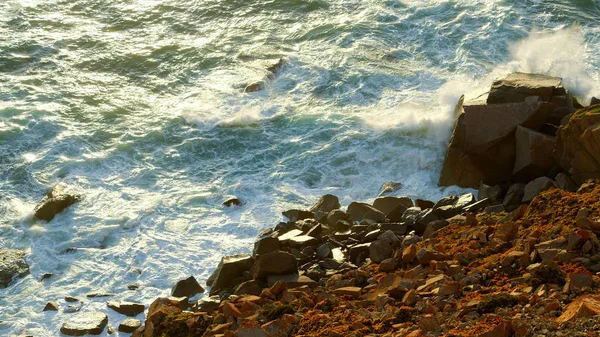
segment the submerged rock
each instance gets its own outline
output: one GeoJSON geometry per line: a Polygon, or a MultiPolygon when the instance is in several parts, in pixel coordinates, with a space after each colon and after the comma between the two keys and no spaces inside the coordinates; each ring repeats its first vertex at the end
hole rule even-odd
{"type": "Polygon", "coordinates": [[[101,334],[108,323],[108,318],[106,314],[99,312],[88,312],[86,313],[81,313],[71,317],[61,326],[60,332],[66,335],[75,336],[82,336],[88,334],[97,335],[101,334]]]}
{"type": "Polygon", "coordinates": [[[29,274],[29,268],[24,258],[25,252],[21,250],[10,250],[6,249],[4,250],[0,250],[0,288],[4,288],[8,286],[13,279],[17,277],[22,277],[29,274]]]}
{"type": "Polygon", "coordinates": [[[59,213],[71,205],[81,200],[82,197],[72,192],[69,187],[61,183],[52,188],[34,209],[35,217],[46,221],[50,221],[59,213]]]}

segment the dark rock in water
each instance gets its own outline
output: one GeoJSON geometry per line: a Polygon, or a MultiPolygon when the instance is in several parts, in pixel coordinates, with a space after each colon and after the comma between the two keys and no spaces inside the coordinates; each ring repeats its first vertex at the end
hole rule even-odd
{"type": "Polygon", "coordinates": [[[253,256],[256,257],[257,255],[261,255],[269,253],[275,251],[280,250],[281,247],[279,239],[271,237],[266,237],[261,239],[260,239],[254,243],[253,256]]]}
{"type": "Polygon", "coordinates": [[[502,192],[502,188],[500,185],[496,185],[492,186],[481,183],[478,191],[478,195],[477,196],[478,200],[486,199],[486,198],[490,200],[492,202],[500,201],[501,200],[502,192]]]}
{"type": "Polygon", "coordinates": [[[41,281],[43,281],[52,277],[55,274],[50,273],[47,273],[43,274],[40,280],[41,281]]]}
{"type": "Polygon", "coordinates": [[[369,220],[375,222],[383,222],[385,219],[385,215],[380,211],[372,206],[365,203],[353,202],[348,206],[347,214],[348,213],[352,221],[360,222],[364,220],[369,220]]]}
{"type": "Polygon", "coordinates": [[[136,284],[128,284],[127,287],[129,290],[136,290],[140,288],[140,286],[136,284]]]}
{"type": "Polygon", "coordinates": [[[314,218],[314,213],[313,213],[309,211],[293,209],[282,212],[283,215],[293,222],[306,219],[313,218],[314,218]]]}
{"type": "Polygon", "coordinates": [[[108,323],[108,318],[105,313],[97,312],[89,312],[87,313],[81,313],[72,317],[62,325],[60,332],[66,335],[75,336],[82,336],[88,334],[97,335],[101,334],[108,323]]]}
{"type": "Polygon", "coordinates": [[[110,297],[115,296],[115,294],[109,293],[91,293],[86,296],[89,298],[95,298],[106,297],[110,297]]]}
{"type": "Polygon", "coordinates": [[[54,302],[48,302],[43,309],[43,311],[57,311],[59,310],[59,306],[58,303],[54,302]]]}
{"type": "Polygon", "coordinates": [[[282,251],[276,251],[260,256],[252,268],[252,275],[253,279],[257,279],[266,280],[267,276],[272,275],[292,274],[298,272],[296,258],[290,253],[282,251]]]}
{"type": "Polygon", "coordinates": [[[377,209],[383,213],[386,217],[399,206],[404,206],[405,209],[409,208],[414,206],[413,201],[408,197],[398,197],[386,196],[384,197],[379,197],[374,200],[373,207],[377,209]]]}
{"type": "Polygon", "coordinates": [[[239,254],[241,255],[226,256],[222,258],[216,269],[206,282],[207,285],[211,287],[210,295],[218,294],[222,290],[230,288],[233,286],[233,281],[237,278],[242,276],[244,272],[249,271],[254,263],[254,259],[251,255],[245,254],[239,254]]]}
{"type": "Polygon", "coordinates": [[[244,88],[244,92],[247,93],[260,91],[265,89],[266,85],[265,81],[259,81],[248,85],[244,88]]]}
{"type": "Polygon", "coordinates": [[[74,194],[65,184],[58,184],[49,192],[46,195],[34,209],[35,217],[43,220],[50,221],[55,217],[55,215],[61,212],[66,208],[75,203],[81,200],[81,196],[74,194]]]}
{"type": "Polygon", "coordinates": [[[142,304],[128,302],[108,301],[107,304],[108,307],[117,312],[123,314],[127,316],[135,316],[145,311],[145,306],[142,304]]]}
{"type": "Polygon", "coordinates": [[[403,185],[401,183],[393,182],[386,182],[381,186],[380,190],[379,197],[387,195],[392,193],[402,188],[403,185]]]}
{"type": "Polygon", "coordinates": [[[266,69],[268,74],[263,80],[247,85],[244,90],[246,93],[259,91],[265,89],[267,81],[271,81],[276,78],[283,67],[285,63],[285,59],[283,57],[278,60],[278,62],[270,66],[266,69]]]}
{"type": "Polygon", "coordinates": [[[326,216],[332,211],[341,207],[338,199],[335,195],[327,194],[321,197],[310,209],[310,212],[317,214],[324,214],[326,216]]]}
{"type": "Polygon", "coordinates": [[[487,99],[487,104],[524,102],[530,96],[538,96],[540,101],[550,101],[555,89],[561,87],[561,78],[545,76],[547,75],[521,73],[515,72],[500,80],[494,81],[487,99]]]}
{"type": "Polygon", "coordinates": [[[118,328],[118,331],[127,333],[131,333],[141,326],[141,321],[136,319],[130,318],[128,318],[121,322],[118,328]]]}
{"type": "Polygon", "coordinates": [[[67,302],[72,303],[76,302],[80,302],[80,299],[79,299],[75,297],[69,296],[67,296],[63,299],[67,302]]]}
{"type": "Polygon", "coordinates": [[[240,206],[243,204],[240,199],[233,197],[235,198],[231,198],[223,202],[222,204],[227,207],[236,206],[240,206]]]}
{"type": "Polygon", "coordinates": [[[273,80],[276,76],[279,71],[282,70],[282,69],[284,65],[284,59],[283,57],[279,59],[278,62],[268,67],[267,70],[270,74],[268,76],[269,79],[273,80]]]}
{"type": "Polygon", "coordinates": [[[17,277],[22,277],[29,274],[29,268],[24,258],[25,252],[21,250],[9,250],[5,249],[0,251],[0,288],[6,288],[12,280],[17,277]]]}
{"type": "Polygon", "coordinates": [[[191,276],[184,280],[179,281],[173,286],[171,291],[171,295],[175,297],[184,297],[182,296],[190,297],[198,293],[202,293],[205,291],[193,276],[191,276]]]}

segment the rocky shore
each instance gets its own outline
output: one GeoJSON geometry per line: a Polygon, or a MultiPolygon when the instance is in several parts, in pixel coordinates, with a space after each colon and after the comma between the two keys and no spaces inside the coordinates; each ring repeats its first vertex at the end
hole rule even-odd
{"type": "MultiPolygon", "coordinates": [[[[324,195],[308,210],[294,209],[283,212],[286,221],[262,232],[256,242],[252,254],[225,256],[206,282],[210,293],[195,302],[188,299],[205,290],[192,275],[174,285],[169,298],[157,298],[148,308],[145,322],[130,318],[120,323],[118,331],[146,337],[179,336],[275,337],[284,336],[471,336],[485,337],[566,336],[598,336],[600,329],[600,211],[600,105],[581,106],[561,84],[560,78],[517,73],[495,82],[487,95],[474,101],[461,100],[456,108],[456,120],[440,179],[440,184],[477,188],[477,196],[470,193],[431,201],[393,195],[402,191],[389,188],[371,204],[354,202],[343,208],[335,195],[324,195]]],[[[100,334],[110,325],[105,313],[76,313],[60,330],[65,335],[100,334]]],[[[108,301],[107,308],[128,316],[135,316],[147,309],[141,304],[108,301]]],[[[61,196],[59,211],[78,200],[61,196]]],[[[16,277],[26,274],[26,265],[13,271],[16,277]]],[[[243,202],[226,202],[226,207],[243,207],[243,202]]],[[[44,310],[58,310],[58,306],[50,301],[44,310]]],[[[54,200],[60,193],[50,193],[45,200],[54,200]]],[[[41,205],[37,209],[55,209],[41,205]]]]}

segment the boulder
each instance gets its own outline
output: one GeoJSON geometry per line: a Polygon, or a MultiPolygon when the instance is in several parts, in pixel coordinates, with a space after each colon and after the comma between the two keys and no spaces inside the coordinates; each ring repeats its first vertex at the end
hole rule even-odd
{"type": "Polygon", "coordinates": [[[332,210],[328,213],[326,221],[329,226],[333,228],[335,228],[336,224],[340,221],[348,221],[350,220],[350,216],[346,213],[338,209],[334,209],[336,210],[332,210]]]}
{"type": "Polygon", "coordinates": [[[307,219],[315,217],[314,213],[309,211],[304,210],[292,209],[293,210],[289,210],[282,212],[282,216],[283,215],[288,218],[291,222],[295,222],[301,220],[307,219]]]}
{"type": "Polygon", "coordinates": [[[251,280],[244,282],[235,287],[234,292],[234,294],[239,295],[246,294],[259,296],[262,291],[263,286],[265,285],[264,282],[257,280],[251,280]]]}
{"type": "Polygon", "coordinates": [[[118,331],[127,333],[131,333],[133,332],[141,326],[141,321],[136,319],[131,318],[127,318],[119,324],[118,331]]]}
{"type": "Polygon", "coordinates": [[[387,182],[381,185],[380,192],[378,195],[378,197],[384,196],[392,193],[398,190],[404,186],[400,183],[396,182],[387,182]]]}
{"type": "Polygon", "coordinates": [[[198,293],[202,293],[205,291],[193,276],[188,277],[190,278],[178,281],[172,288],[171,292],[171,296],[178,297],[190,297],[198,293]]]}
{"type": "Polygon", "coordinates": [[[211,287],[210,295],[218,294],[219,291],[232,287],[235,279],[242,276],[245,271],[249,271],[254,263],[254,259],[251,255],[245,254],[238,254],[240,255],[227,256],[223,257],[212,275],[207,279],[206,284],[211,287]]]}
{"type": "Polygon", "coordinates": [[[106,314],[99,312],[87,312],[85,313],[81,313],[71,317],[62,325],[60,332],[66,335],[73,336],[82,336],[87,334],[98,335],[102,333],[108,323],[108,318],[106,314]]]}
{"type": "Polygon", "coordinates": [[[494,81],[487,99],[488,104],[524,102],[531,96],[537,96],[539,101],[550,101],[556,88],[562,88],[561,83],[561,78],[546,76],[548,75],[522,73],[517,72],[508,75],[505,78],[494,81]]]}
{"type": "Polygon", "coordinates": [[[290,253],[282,251],[276,251],[260,256],[253,266],[251,271],[253,279],[259,279],[266,280],[267,276],[272,275],[294,274],[298,272],[296,258],[290,253]]]}
{"type": "Polygon", "coordinates": [[[328,214],[331,211],[335,209],[339,209],[341,206],[337,197],[330,194],[326,194],[321,197],[310,209],[310,213],[311,212],[315,214],[322,213],[328,214]]]}
{"type": "Polygon", "coordinates": [[[571,192],[576,192],[578,187],[576,183],[566,174],[561,172],[562,173],[557,174],[554,179],[557,187],[563,190],[571,192]]]}
{"type": "Polygon", "coordinates": [[[281,247],[279,239],[271,237],[266,237],[261,239],[260,239],[254,243],[253,256],[255,257],[258,255],[266,254],[271,252],[274,251],[280,250],[281,247]]]}
{"type": "Polygon", "coordinates": [[[522,202],[524,192],[526,185],[524,184],[518,183],[510,186],[503,201],[503,204],[506,209],[512,210],[518,207],[522,202]]]}
{"type": "Polygon", "coordinates": [[[574,113],[566,125],[560,126],[557,133],[556,148],[554,152],[554,156],[556,161],[571,177],[577,184],[582,184],[585,180],[595,178],[600,178],[600,105],[595,105],[578,110],[574,113]]]}
{"type": "Polygon", "coordinates": [[[536,196],[540,193],[549,189],[555,187],[555,183],[552,179],[545,177],[540,177],[530,182],[525,186],[523,195],[522,202],[527,203],[531,201],[536,196]]]}
{"type": "Polygon", "coordinates": [[[298,287],[307,286],[311,288],[315,288],[317,286],[317,282],[308,277],[303,275],[293,274],[286,274],[282,275],[269,275],[267,278],[267,284],[270,288],[279,281],[285,282],[287,289],[298,288],[298,287]]]}
{"type": "Polygon", "coordinates": [[[123,314],[127,316],[135,316],[145,311],[145,306],[142,304],[128,302],[108,301],[107,304],[108,307],[117,312],[123,314]]]}
{"type": "Polygon", "coordinates": [[[385,219],[385,215],[380,211],[374,207],[365,203],[353,202],[348,206],[347,212],[352,221],[360,222],[364,220],[370,220],[376,222],[383,222],[385,219]]]}
{"type": "Polygon", "coordinates": [[[600,104],[600,99],[596,98],[597,97],[592,97],[590,101],[590,105],[593,105],[600,104]]]}
{"type": "Polygon", "coordinates": [[[445,227],[449,224],[448,221],[441,219],[443,220],[438,220],[430,222],[426,227],[426,228],[423,234],[423,239],[426,239],[431,238],[434,233],[439,230],[445,227]]]}
{"type": "Polygon", "coordinates": [[[5,249],[0,251],[0,288],[6,288],[12,280],[17,277],[22,277],[29,274],[29,268],[24,258],[25,254],[25,251],[19,250],[11,250],[5,249]]]}
{"type": "Polygon", "coordinates": [[[399,206],[404,206],[404,209],[414,206],[413,201],[408,197],[399,197],[385,196],[376,198],[372,206],[377,209],[387,216],[399,206]]]}
{"type": "Polygon", "coordinates": [[[48,302],[43,309],[43,311],[57,311],[59,310],[59,306],[58,303],[54,302],[48,302]]]}
{"type": "Polygon", "coordinates": [[[556,143],[556,137],[547,135],[537,131],[520,126],[518,126],[515,136],[516,140],[516,152],[515,165],[513,170],[514,180],[523,181],[527,181],[549,174],[555,163],[552,157],[552,153],[556,143]]]}
{"type": "Polygon", "coordinates": [[[392,253],[392,247],[390,243],[386,240],[377,240],[372,242],[369,248],[369,256],[373,263],[380,263],[384,260],[391,257],[392,253]]]}
{"type": "Polygon", "coordinates": [[[499,185],[495,185],[493,186],[487,185],[482,182],[479,187],[478,194],[477,196],[478,200],[482,200],[488,198],[492,203],[501,200],[502,192],[502,187],[499,185]]]}
{"type": "Polygon", "coordinates": [[[227,207],[236,206],[242,206],[242,201],[236,197],[230,197],[221,204],[227,207]]]}
{"type": "Polygon", "coordinates": [[[59,213],[71,205],[81,200],[81,196],[74,193],[71,188],[61,183],[53,187],[36,206],[34,210],[35,217],[46,221],[50,221],[59,213]]]}

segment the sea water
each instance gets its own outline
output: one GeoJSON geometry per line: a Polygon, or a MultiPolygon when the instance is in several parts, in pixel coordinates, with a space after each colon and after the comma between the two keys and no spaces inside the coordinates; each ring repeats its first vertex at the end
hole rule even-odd
{"type": "Polygon", "coordinates": [[[403,183],[397,195],[433,199],[461,192],[457,187],[439,188],[437,182],[453,121],[453,106],[462,93],[477,94],[497,78],[513,71],[536,72],[563,77],[565,86],[585,105],[593,95],[600,95],[600,2],[595,0],[454,1],[308,0],[0,0],[0,248],[24,249],[31,274],[0,290],[0,335],[60,336],[59,327],[71,314],[65,312],[65,295],[83,299],[81,311],[106,311],[114,328],[125,317],[106,308],[106,298],[88,299],[85,294],[100,292],[116,294],[111,299],[149,303],[156,297],[169,295],[169,288],[178,280],[193,275],[203,283],[224,255],[249,252],[256,234],[282,220],[281,212],[290,208],[309,208],[323,193],[337,194],[344,208],[352,201],[373,201],[383,183],[390,181],[403,183]],[[60,182],[71,184],[85,199],[47,222],[32,218],[34,206],[52,186],[60,182]],[[267,68],[284,56],[284,67],[262,92],[243,93],[244,86],[265,78],[267,68]],[[244,206],[227,208],[220,204],[232,195],[242,199],[244,206]],[[47,301],[59,301],[60,312],[41,312],[47,301]],[[128,283],[141,286],[137,291],[127,290],[128,283]],[[45,273],[54,275],[40,282],[45,273]]]}

